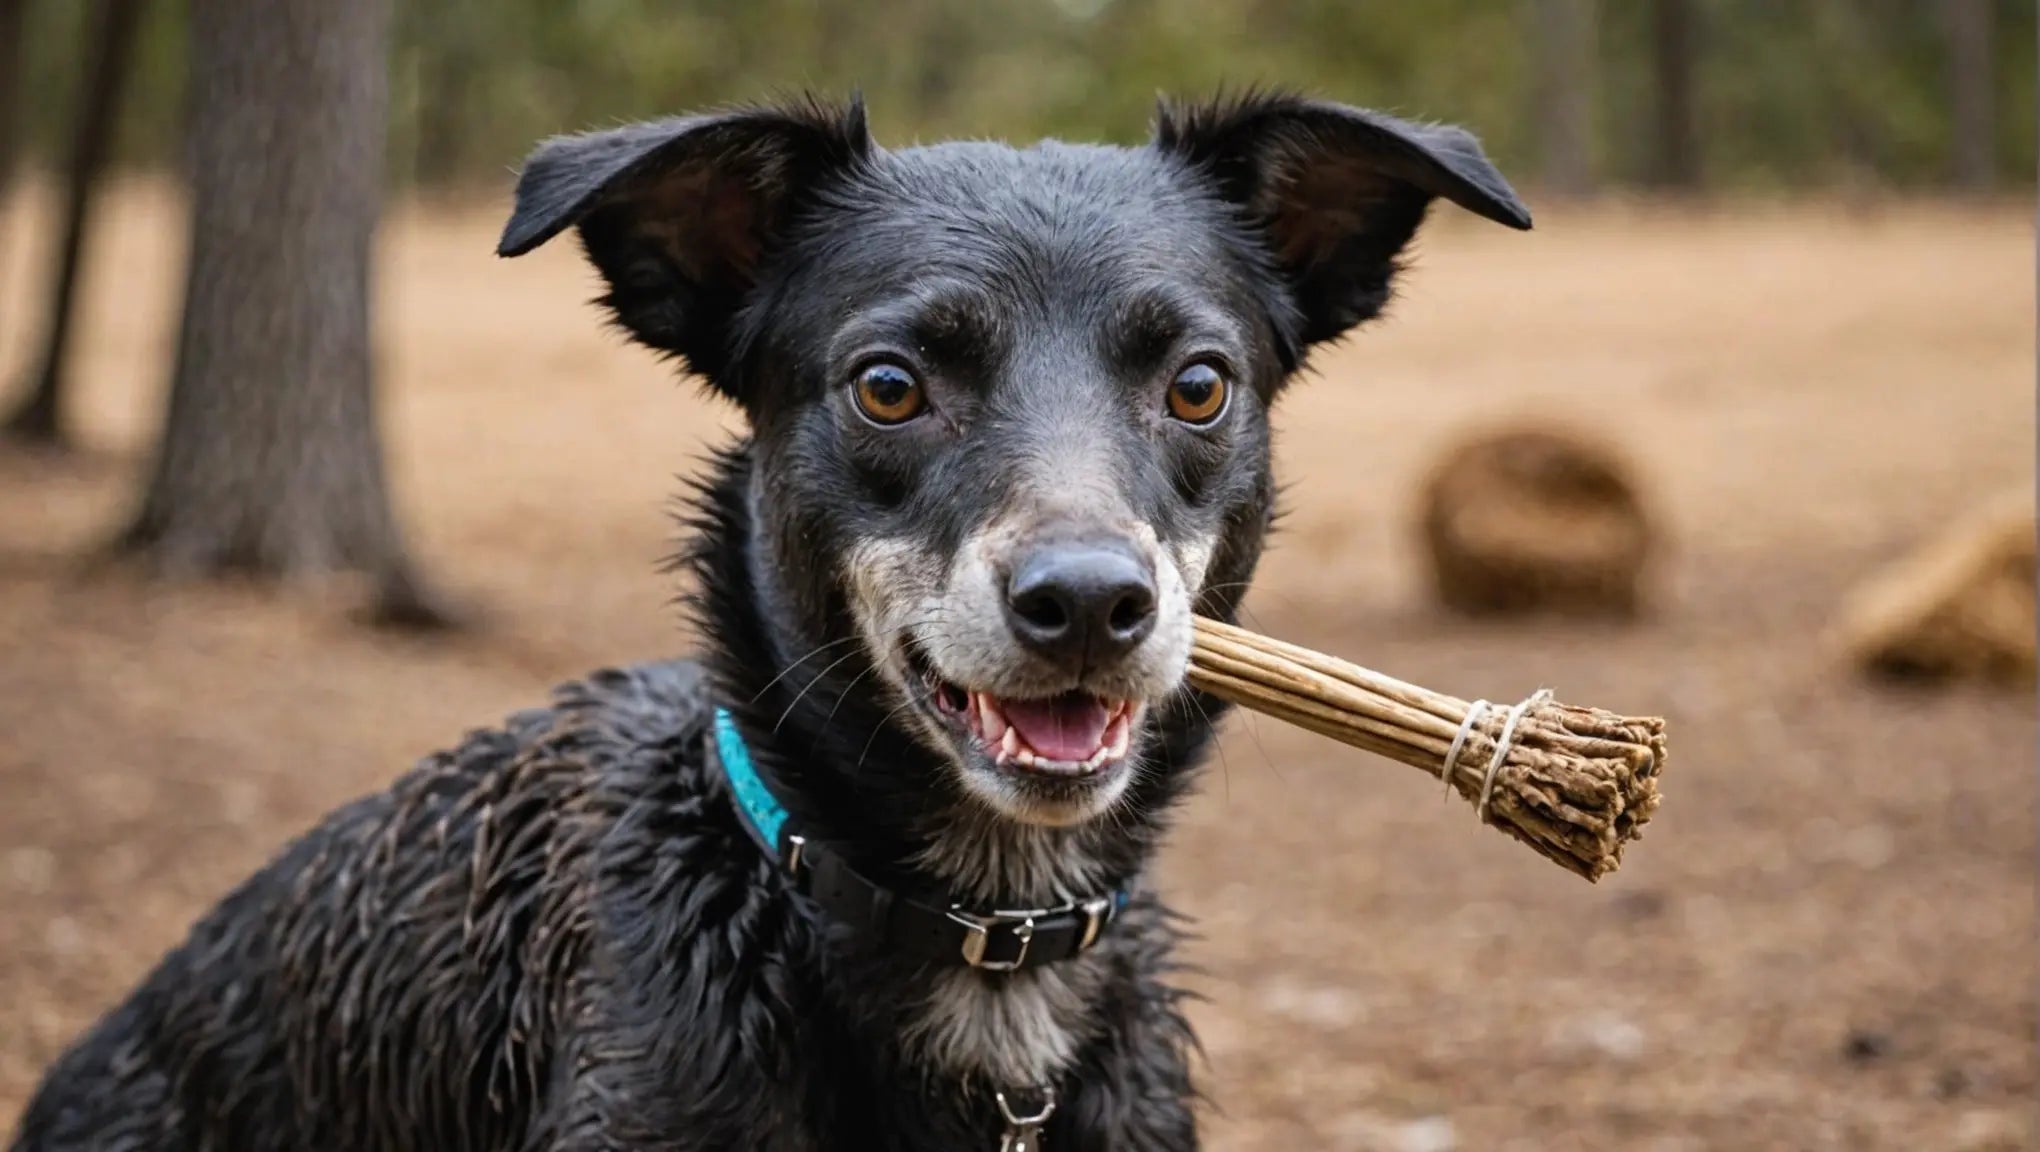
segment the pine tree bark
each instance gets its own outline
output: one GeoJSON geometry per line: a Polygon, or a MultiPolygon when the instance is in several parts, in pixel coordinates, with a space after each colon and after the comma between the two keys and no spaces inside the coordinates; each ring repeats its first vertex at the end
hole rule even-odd
{"type": "Polygon", "coordinates": [[[0,427],[8,436],[43,448],[65,447],[61,408],[67,390],[71,332],[81,290],[84,247],[92,229],[97,194],[110,159],[120,104],[131,74],[134,47],[145,8],[144,0],[101,0],[75,118],[65,189],[65,225],[50,295],[47,326],[28,396],[0,427]]]}
{"type": "Polygon", "coordinates": [[[4,201],[11,187],[18,160],[23,126],[22,120],[25,58],[23,41],[26,29],[27,0],[0,0],[0,203],[4,201]]]}
{"type": "Polygon", "coordinates": [[[1535,0],[1530,10],[1535,58],[1535,89],[1532,97],[1541,153],[1540,176],[1547,190],[1559,196],[1579,198],[1592,192],[1592,147],[1596,12],[1593,0],[1535,0]]]}
{"type": "MultiPolygon", "coordinates": [[[[0,213],[10,201],[23,131],[22,123],[25,56],[23,42],[26,24],[27,0],[0,0],[0,213]]],[[[0,230],[0,261],[4,261],[4,230],[0,230]]]]}
{"type": "Polygon", "coordinates": [[[1954,179],[1957,186],[1967,192],[1987,192],[1995,181],[1995,118],[1993,106],[1994,71],[1993,67],[1995,14],[1993,0],[1943,0],[1942,13],[1945,22],[1954,179]]]}
{"type": "Polygon", "coordinates": [[[1655,0],[1652,12],[1652,49],[1655,90],[1655,132],[1652,180],[1663,187],[1689,191],[1700,187],[1702,172],[1695,99],[1696,13],[1690,0],[1655,0]]]}
{"type": "Polygon", "coordinates": [[[387,491],[374,402],[369,310],[372,245],[379,211],[387,111],[388,0],[191,0],[191,164],[193,188],[191,252],[181,332],[162,443],[142,507],[121,543],[162,574],[179,578],[229,573],[287,579],[363,571],[376,580],[381,621],[415,626],[443,622],[415,581],[387,491]]]}

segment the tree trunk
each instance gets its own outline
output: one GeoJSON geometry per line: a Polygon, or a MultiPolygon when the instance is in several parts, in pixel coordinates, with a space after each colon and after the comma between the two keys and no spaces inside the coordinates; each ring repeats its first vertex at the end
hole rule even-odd
{"type": "Polygon", "coordinates": [[[376,579],[382,619],[407,625],[439,622],[414,580],[386,490],[373,395],[370,330],[370,267],[380,199],[388,91],[387,0],[191,0],[191,165],[193,192],[190,264],[178,350],[162,444],[143,506],[121,543],[161,574],[179,577],[231,573],[285,579],[362,571],[376,579]]]}
{"type": "Polygon", "coordinates": [[[1530,10],[1535,58],[1535,89],[1532,99],[1541,154],[1540,177],[1548,192],[1565,197],[1583,197],[1591,191],[1596,12],[1593,0],[1534,0],[1530,10]]]}
{"type": "Polygon", "coordinates": [[[0,206],[5,203],[17,164],[23,125],[21,97],[24,85],[25,57],[23,41],[26,30],[27,0],[0,0],[0,206]]]}
{"type": "Polygon", "coordinates": [[[1947,38],[1947,67],[1953,150],[1953,177],[1958,187],[1971,192],[1986,192],[1995,181],[1995,121],[1993,105],[1994,5],[1991,0],[1943,0],[1942,10],[1947,38]]]}
{"type": "MultiPolygon", "coordinates": [[[[4,224],[5,217],[10,201],[23,131],[24,46],[27,0],[0,0],[0,224],[4,224]]],[[[0,270],[5,268],[4,228],[0,228],[0,270]]]]}
{"type": "Polygon", "coordinates": [[[1696,44],[1695,13],[1689,0],[1654,0],[1652,15],[1652,50],[1655,84],[1655,142],[1652,180],[1660,186],[1689,191],[1699,188],[1702,178],[1694,86],[1696,44]]]}
{"type": "Polygon", "coordinates": [[[91,229],[96,196],[109,159],[118,121],[118,109],[131,72],[133,52],[145,7],[143,0],[102,0],[75,121],[65,192],[65,225],[50,300],[47,327],[30,394],[0,429],[20,441],[51,448],[65,445],[60,411],[67,381],[71,330],[81,290],[84,246],[91,229]]]}

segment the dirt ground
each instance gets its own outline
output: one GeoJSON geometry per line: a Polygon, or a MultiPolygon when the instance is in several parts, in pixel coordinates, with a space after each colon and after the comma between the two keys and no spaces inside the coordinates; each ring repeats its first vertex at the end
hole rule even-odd
{"type": "MultiPolygon", "coordinates": [[[[1671,718],[1666,804],[1619,874],[1591,887],[1487,828],[1420,774],[1266,722],[1237,722],[1162,864],[1166,884],[1197,920],[1211,1144],[1224,1149],[2005,1149],[2033,1147],[2035,1090],[2035,707],[2030,694],[1977,688],[1902,693],[1863,684],[1832,664],[1820,643],[1839,597],[1868,571],[2000,489],[2034,483],[2033,238],[2030,209],[1858,208],[1547,212],[1529,235],[1440,215],[1392,319],[1332,355],[1287,399],[1278,447],[1292,511],[1250,604],[1258,627],[1466,697],[1512,698],[1548,684],[1566,699],[1671,718]],[[1616,434],[1641,468],[1669,542],[1651,616],[1629,628],[1455,623],[1428,608],[1408,529],[1408,500],[1432,452],[1470,425],[1532,413],[1572,417],[1616,434]]],[[[486,627],[450,643],[388,638],[351,627],[344,596],[159,589],[76,577],[71,560],[114,528],[133,496],[159,409],[177,287],[176,207],[150,187],[121,192],[95,256],[79,366],[89,457],[65,464],[0,454],[0,1120],[8,1125],[42,1066],[178,939],[189,919],[323,811],[586,669],[684,647],[660,576],[675,478],[736,423],[599,325],[571,245],[510,264],[492,258],[496,210],[401,209],[386,230],[379,316],[395,483],[422,562],[486,627]]],[[[28,276],[48,251],[47,197],[14,206],[0,332],[9,381],[26,355],[28,276]]]]}

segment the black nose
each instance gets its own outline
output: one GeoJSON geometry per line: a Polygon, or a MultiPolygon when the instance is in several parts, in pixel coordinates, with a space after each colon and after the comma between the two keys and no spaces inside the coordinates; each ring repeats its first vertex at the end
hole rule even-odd
{"type": "Polygon", "coordinates": [[[1151,633],[1155,620],[1156,596],[1152,567],[1129,545],[1111,541],[1054,543],[1035,547],[1014,568],[1008,583],[1005,613],[1009,629],[1026,648],[1074,671],[1107,663],[1128,653],[1151,633]]]}

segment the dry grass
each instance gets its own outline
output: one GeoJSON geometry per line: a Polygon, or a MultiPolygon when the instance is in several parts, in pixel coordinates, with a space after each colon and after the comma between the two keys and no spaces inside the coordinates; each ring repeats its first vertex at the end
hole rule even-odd
{"type": "MultiPolygon", "coordinates": [[[[1463,1149],[1937,1148],[2025,1146],[2035,1088],[2034,721],[2031,697],[1981,689],[1897,695],[1836,672],[1816,643],[1846,589],[1987,494],[2033,482],[2031,213],[1895,209],[1848,218],[1809,211],[1545,216],[1527,237],[1441,218],[1392,320],[1324,361],[1288,399],[1279,448],[1293,509],[1250,606],[1265,631],[1461,694],[1513,700],[1540,686],[1623,713],[1668,716],[1679,743],[1664,806],[1617,876],[1590,888],[1437,800],[1436,783],[1295,730],[1242,717],[1164,860],[1167,883],[1198,920],[1214,1147],[1463,1149]],[[1433,613],[1404,513],[1429,459],[1471,422],[1570,413],[1649,451],[1646,477],[1668,541],[1665,590],[1635,627],[1474,623],[1433,613]]],[[[597,325],[570,245],[508,266],[492,259],[493,213],[399,214],[388,229],[380,301],[396,484],[428,568],[492,621],[489,632],[441,646],[379,638],[348,628],[331,601],[74,581],[64,559],[112,527],[131,495],[172,335],[174,211],[155,193],[130,189],[110,211],[83,330],[83,415],[96,455],[72,466],[0,458],[0,1126],[59,1047],[134,980],[204,906],[322,811],[589,666],[668,653],[681,644],[653,563],[668,547],[663,508],[700,449],[735,425],[597,325]]],[[[26,269],[49,248],[44,217],[7,230],[3,364],[21,364],[26,269]]]]}

